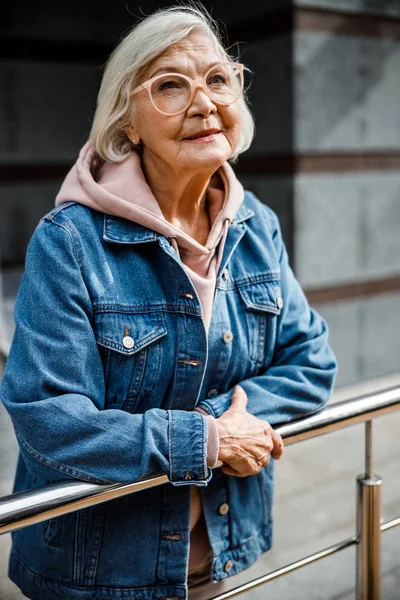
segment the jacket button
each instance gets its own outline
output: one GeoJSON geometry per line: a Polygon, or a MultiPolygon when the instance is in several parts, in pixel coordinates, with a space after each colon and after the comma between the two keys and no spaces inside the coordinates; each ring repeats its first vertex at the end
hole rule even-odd
{"type": "Polygon", "coordinates": [[[233,562],[232,560],[228,560],[225,564],[224,566],[224,570],[227,572],[229,572],[233,567],[233,562]]]}
{"type": "Polygon", "coordinates": [[[225,332],[223,336],[223,339],[225,343],[230,343],[232,341],[233,337],[233,333],[229,330],[225,332]]]}
{"type": "Polygon", "coordinates": [[[134,346],[134,341],[132,337],[130,336],[124,336],[123,338],[123,342],[122,342],[125,348],[130,349],[134,346]]]}
{"type": "Polygon", "coordinates": [[[228,513],[229,509],[229,504],[227,503],[222,503],[219,508],[218,510],[221,515],[224,515],[228,513]]]}
{"type": "Polygon", "coordinates": [[[279,309],[282,309],[283,305],[283,300],[281,296],[277,296],[276,302],[279,309]]]}
{"type": "Polygon", "coordinates": [[[207,394],[208,399],[209,398],[213,398],[218,395],[218,390],[216,389],[210,389],[207,394]]]}
{"type": "Polygon", "coordinates": [[[226,267],[222,273],[222,277],[224,280],[228,280],[229,278],[229,272],[227,268],[226,267]]]}

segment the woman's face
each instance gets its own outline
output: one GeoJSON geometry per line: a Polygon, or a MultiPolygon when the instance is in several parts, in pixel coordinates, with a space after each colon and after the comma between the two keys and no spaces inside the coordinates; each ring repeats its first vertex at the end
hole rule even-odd
{"type": "MultiPolygon", "coordinates": [[[[173,116],[162,114],[154,107],[146,90],[141,91],[132,98],[136,111],[133,123],[127,134],[131,140],[140,137],[143,145],[143,158],[156,159],[171,167],[173,171],[213,172],[228,159],[232,156],[238,144],[241,126],[239,105],[238,101],[228,105],[218,105],[209,98],[203,89],[198,87],[191,103],[185,112],[173,116]],[[216,128],[221,131],[205,141],[192,141],[185,139],[201,131],[216,128]]],[[[175,44],[156,58],[143,72],[138,85],[153,77],[159,69],[166,68],[171,72],[179,72],[194,79],[203,76],[210,66],[218,62],[226,62],[218,53],[209,37],[203,33],[198,32],[191,34],[181,41],[175,44]]]]}

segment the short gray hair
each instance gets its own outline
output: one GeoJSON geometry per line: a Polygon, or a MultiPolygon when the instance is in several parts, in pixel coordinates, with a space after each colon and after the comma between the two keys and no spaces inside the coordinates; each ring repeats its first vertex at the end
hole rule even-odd
{"type": "MultiPolygon", "coordinates": [[[[97,105],[89,138],[97,154],[108,162],[121,162],[126,158],[133,146],[125,132],[130,123],[135,112],[130,93],[144,68],[153,60],[173,44],[180,41],[194,31],[204,31],[214,41],[222,59],[229,61],[233,60],[221,42],[221,36],[217,24],[202,5],[191,3],[185,6],[178,5],[158,10],[135,25],[114,50],[107,62],[98,96],[97,105]]],[[[247,103],[246,89],[240,99],[241,131],[238,145],[229,160],[233,163],[237,162],[238,156],[249,148],[254,137],[255,129],[254,120],[247,103]]]]}

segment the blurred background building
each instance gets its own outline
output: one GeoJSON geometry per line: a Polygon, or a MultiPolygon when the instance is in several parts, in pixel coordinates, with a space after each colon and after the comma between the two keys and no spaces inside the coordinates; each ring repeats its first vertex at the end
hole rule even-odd
{"type": "MultiPolygon", "coordinates": [[[[278,213],[295,273],[311,304],[328,320],[331,343],[339,361],[338,388],[400,373],[400,0],[204,0],[203,4],[219,22],[225,24],[226,41],[254,73],[249,95],[256,122],[256,137],[251,149],[241,156],[235,169],[243,184],[278,213]]],[[[13,334],[13,307],[23,269],[27,244],[40,218],[53,207],[57,190],[89,133],[104,62],[119,39],[141,16],[174,2],[128,0],[71,0],[61,3],[50,0],[17,0],[2,7],[0,76],[2,92],[0,111],[0,154],[2,165],[0,228],[1,273],[0,302],[0,350],[5,356],[13,334]]],[[[391,445],[383,464],[391,466],[397,485],[391,445]]],[[[14,444],[11,433],[7,433],[9,444],[14,444]]],[[[14,465],[3,470],[11,475],[14,465]]],[[[389,440],[391,429],[385,428],[389,440]]]]}
{"type": "MultiPolygon", "coordinates": [[[[332,344],[340,362],[338,385],[353,383],[399,370],[400,366],[400,39],[400,0],[298,0],[294,4],[285,0],[217,1],[203,2],[217,20],[226,24],[227,41],[254,73],[250,94],[257,130],[252,148],[240,158],[236,170],[243,183],[279,214],[294,269],[312,305],[323,314],[330,326],[332,344]]],[[[0,111],[0,153],[2,164],[0,245],[6,315],[2,338],[8,340],[13,329],[11,310],[23,265],[27,244],[40,218],[53,207],[58,188],[89,132],[104,62],[121,35],[141,16],[170,3],[157,0],[108,2],[100,0],[71,0],[67,3],[17,0],[3,8],[0,75],[3,92],[0,111]]]]}

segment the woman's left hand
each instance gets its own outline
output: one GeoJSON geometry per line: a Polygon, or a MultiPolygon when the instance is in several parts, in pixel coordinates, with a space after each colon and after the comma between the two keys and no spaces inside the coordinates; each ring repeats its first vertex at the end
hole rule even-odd
{"type": "Polygon", "coordinates": [[[218,457],[224,464],[221,470],[225,473],[242,477],[259,473],[261,469],[269,464],[270,458],[279,459],[283,452],[283,442],[281,436],[273,429],[269,423],[254,416],[247,412],[246,408],[247,402],[247,394],[241,386],[236,385],[233,393],[230,407],[216,421],[220,443],[218,457]]]}

